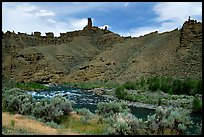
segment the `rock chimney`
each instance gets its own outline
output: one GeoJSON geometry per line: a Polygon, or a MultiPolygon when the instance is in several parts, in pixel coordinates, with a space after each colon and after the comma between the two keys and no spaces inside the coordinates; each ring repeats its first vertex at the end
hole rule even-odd
{"type": "Polygon", "coordinates": [[[52,32],[48,32],[46,33],[45,33],[47,38],[53,38],[54,37],[54,33],[52,32]]]}
{"type": "Polygon", "coordinates": [[[41,37],[41,33],[39,32],[34,32],[34,36],[37,38],[41,37]]]}
{"type": "Polygon", "coordinates": [[[88,26],[87,24],[89,30],[90,29],[92,28],[92,22],[91,18],[88,18],[88,26]]]}

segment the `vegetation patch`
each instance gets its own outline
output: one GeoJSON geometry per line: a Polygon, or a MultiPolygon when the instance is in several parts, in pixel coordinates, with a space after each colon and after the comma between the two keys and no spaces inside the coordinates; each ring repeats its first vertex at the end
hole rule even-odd
{"type": "Polygon", "coordinates": [[[165,76],[167,77],[161,76],[162,77],[156,76],[154,77],[149,77],[145,79],[143,77],[135,82],[127,82],[123,84],[116,88],[116,93],[120,88],[120,91],[127,89],[141,90],[141,89],[145,88],[150,91],[155,92],[160,90],[166,93],[179,95],[183,94],[188,95],[192,95],[201,94],[202,92],[202,80],[200,79],[191,79],[193,78],[180,79],[169,77],[165,76]]]}
{"type": "Polygon", "coordinates": [[[16,83],[15,87],[19,88],[23,90],[44,90],[48,89],[48,87],[43,85],[44,84],[34,83],[16,83]]]}
{"type": "Polygon", "coordinates": [[[83,89],[87,89],[102,88],[100,87],[107,88],[114,88],[118,86],[118,84],[116,83],[110,82],[96,81],[94,82],[63,82],[63,85],[72,86],[70,87],[75,87],[83,89]]]}
{"type": "Polygon", "coordinates": [[[201,113],[202,111],[202,101],[198,98],[194,98],[192,104],[192,106],[193,112],[197,112],[201,113]]]}
{"type": "Polygon", "coordinates": [[[100,102],[98,103],[96,113],[101,116],[106,117],[108,117],[113,115],[117,113],[124,112],[129,112],[130,110],[126,104],[124,103],[126,102],[109,101],[111,102],[100,102]]]}
{"type": "Polygon", "coordinates": [[[3,125],[2,130],[2,134],[5,135],[35,135],[35,133],[34,133],[22,128],[17,129],[10,127],[4,127],[3,125]]]}
{"type": "Polygon", "coordinates": [[[62,121],[61,119],[62,123],[59,123],[64,126],[64,127],[81,134],[90,135],[102,135],[104,134],[107,127],[107,124],[105,123],[100,123],[98,118],[96,117],[93,118],[89,123],[85,122],[82,119],[84,118],[81,118],[82,116],[78,118],[71,116],[64,116],[63,120],[62,121]]]}

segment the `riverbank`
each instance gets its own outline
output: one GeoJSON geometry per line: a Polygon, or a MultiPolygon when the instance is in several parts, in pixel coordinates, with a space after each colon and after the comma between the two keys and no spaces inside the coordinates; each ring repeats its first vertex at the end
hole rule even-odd
{"type": "Polygon", "coordinates": [[[138,107],[140,108],[155,109],[159,106],[162,106],[163,108],[176,107],[182,107],[183,109],[187,109],[192,111],[192,103],[195,98],[197,98],[202,101],[202,95],[197,94],[194,98],[194,96],[184,95],[171,95],[167,93],[161,92],[163,91],[154,92],[148,91],[142,92],[138,90],[128,90],[129,93],[133,94],[138,97],[137,100],[139,101],[130,101],[122,99],[119,99],[115,96],[114,91],[116,89],[100,88],[97,88],[93,89],[87,90],[87,92],[91,92],[98,95],[108,98],[112,100],[119,100],[124,101],[126,102],[128,106],[138,107]]]}

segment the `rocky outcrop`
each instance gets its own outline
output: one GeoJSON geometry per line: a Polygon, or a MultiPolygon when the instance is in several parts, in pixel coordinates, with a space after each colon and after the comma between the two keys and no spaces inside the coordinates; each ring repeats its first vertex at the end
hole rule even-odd
{"type": "Polygon", "coordinates": [[[118,42],[121,42],[126,39],[117,34],[112,33],[108,33],[108,34],[103,35],[97,39],[97,44],[103,46],[110,46],[118,42]]]}
{"type": "MultiPolygon", "coordinates": [[[[45,36],[41,36],[41,32],[36,31],[34,34],[29,35],[25,33],[22,33],[18,32],[18,34],[15,34],[15,32],[12,32],[8,31],[4,34],[3,30],[2,33],[2,38],[7,39],[13,37],[15,37],[15,39],[19,39],[19,38],[24,40],[29,38],[31,42],[31,43],[35,43],[35,46],[49,45],[51,44],[55,45],[59,45],[65,43],[67,43],[73,41],[74,38],[80,36],[88,36],[92,37],[91,39],[95,38],[94,39],[94,40],[101,36],[101,35],[111,33],[111,31],[107,30],[107,26],[104,30],[99,28],[95,26],[92,26],[92,22],[91,18],[88,18],[88,22],[86,26],[85,26],[83,30],[77,31],[68,32],[64,33],[60,33],[60,36],[58,37],[54,37],[54,33],[53,32],[49,32],[45,33],[47,35],[45,36]]],[[[28,46],[31,46],[29,43],[28,46]]]]}
{"type": "Polygon", "coordinates": [[[176,29],[172,31],[159,34],[157,31],[148,34],[143,36],[134,38],[128,37],[123,37],[108,30],[107,27],[105,29],[101,29],[93,25],[91,19],[88,19],[88,22],[86,26],[83,30],[61,33],[59,37],[55,37],[53,33],[51,32],[46,33],[46,36],[41,36],[41,32],[35,32],[30,35],[18,32],[17,34],[13,32],[7,31],[5,34],[2,30],[2,74],[9,76],[20,82],[31,82],[33,81],[41,83],[58,82],[97,81],[95,80],[107,81],[118,81],[116,82],[134,81],[138,78],[143,76],[166,75],[180,78],[191,77],[199,78],[202,77],[202,23],[190,19],[184,23],[181,30],[176,29]]]}
{"type": "Polygon", "coordinates": [[[180,47],[187,47],[191,44],[188,43],[194,43],[203,41],[202,40],[202,23],[198,22],[195,20],[191,20],[189,16],[189,20],[184,22],[184,23],[181,29],[180,45],[180,47]]]}

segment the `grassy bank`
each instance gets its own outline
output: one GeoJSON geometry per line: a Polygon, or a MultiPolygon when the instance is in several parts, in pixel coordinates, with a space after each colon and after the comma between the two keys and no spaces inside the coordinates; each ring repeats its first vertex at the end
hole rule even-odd
{"type": "Polygon", "coordinates": [[[23,90],[44,90],[48,89],[48,87],[43,85],[44,84],[34,83],[16,83],[15,87],[19,88],[23,90]]]}
{"type": "Polygon", "coordinates": [[[112,82],[108,82],[97,81],[93,82],[63,82],[62,84],[67,86],[80,88],[83,89],[87,89],[102,88],[116,88],[119,84],[112,82]]]}
{"type": "Polygon", "coordinates": [[[202,80],[200,79],[193,79],[189,78],[185,79],[179,79],[168,77],[150,77],[148,78],[142,78],[139,80],[134,82],[132,81],[127,82],[117,87],[114,91],[117,98],[125,100],[134,102],[136,101],[144,103],[159,105],[164,105],[168,106],[181,107],[188,109],[192,109],[192,111],[197,112],[201,112],[202,108],[202,98],[196,95],[201,95],[202,91],[202,80]]]}
{"type": "Polygon", "coordinates": [[[11,89],[12,88],[18,88],[24,90],[44,90],[49,88],[47,87],[42,84],[31,82],[25,83],[21,83],[17,82],[14,80],[7,77],[3,75],[2,78],[2,87],[5,88],[11,89]]]}
{"type": "Polygon", "coordinates": [[[193,79],[191,78],[181,79],[169,77],[162,77],[154,76],[156,77],[152,77],[142,78],[136,81],[130,81],[126,82],[118,87],[117,88],[116,90],[131,89],[135,90],[148,91],[156,92],[157,91],[162,91],[166,93],[178,95],[184,94],[187,95],[191,95],[202,94],[202,79],[193,79]]]}

